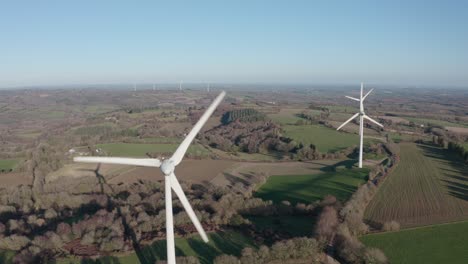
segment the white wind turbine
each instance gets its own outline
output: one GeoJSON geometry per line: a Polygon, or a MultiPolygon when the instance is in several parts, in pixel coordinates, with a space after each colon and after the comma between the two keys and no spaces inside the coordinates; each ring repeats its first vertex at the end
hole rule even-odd
{"type": "Polygon", "coordinates": [[[216,98],[192,129],[179,146],[170,159],[161,161],[157,159],[147,158],[142,159],[132,158],[102,157],[75,157],[74,162],[97,163],[131,165],[149,167],[159,167],[165,176],[165,197],[166,219],[167,256],[168,264],[175,264],[175,255],[174,232],[173,220],[172,199],[172,194],[171,190],[173,190],[179,199],[191,220],[204,241],[208,243],[208,238],[203,228],[188,201],[174,173],[176,167],[182,160],[191,143],[208,119],[225,96],[224,90],[216,98]]]}
{"type": "Polygon", "coordinates": [[[359,116],[359,126],[360,124],[359,133],[360,138],[359,155],[359,168],[362,168],[363,146],[363,138],[364,128],[363,123],[365,118],[366,119],[381,127],[383,127],[383,125],[374,120],[365,114],[364,110],[364,106],[363,103],[366,98],[373,90],[374,89],[372,89],[363,96],[363,83],[361,83],[360,98],[361,99],[353,98],[355,97],[345,96],[345,97],[359,102],[360,104],[360,108],[359,112],[354,115],[337,128],[337,130],[339,130],[344,126],[355,118],[359,116]]]}

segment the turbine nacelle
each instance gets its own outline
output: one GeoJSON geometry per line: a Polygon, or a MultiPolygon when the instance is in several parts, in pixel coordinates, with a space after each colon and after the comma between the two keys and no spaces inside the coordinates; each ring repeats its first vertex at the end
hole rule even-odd
{"type": "Polygon", "coordinates": [[[173,171],[174,173],[175,168],[175,164],[174,163],[171,159],[168,159],[163,161],[160,168],[162,172],[165,176],[169,176],[173,171]]]}

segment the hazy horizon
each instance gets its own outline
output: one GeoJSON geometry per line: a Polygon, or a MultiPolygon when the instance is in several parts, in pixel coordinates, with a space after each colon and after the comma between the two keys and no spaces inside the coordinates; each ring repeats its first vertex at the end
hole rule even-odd
{"type": "Polygon", "coordinates": [[[184,83],[285,84],[358,85],[362,81],[373,85],[404,87],[445,87],[468,88],[468,30],[467,3],[459,1],[439,2],[423,1],[380,3],[369,1],[329,3],[302,1],[274,3],[267,1],[238,1],[229,3],[213,1],[166,3],[147,1],[135,3],[111,1],[84,1],[76,2],[6,2],[0,11],[0,29],[3,34],[0,42],[1,66],[0,88],[50,86],[97,85],[144,83],[177,83],[182,79],[184,83]]]}

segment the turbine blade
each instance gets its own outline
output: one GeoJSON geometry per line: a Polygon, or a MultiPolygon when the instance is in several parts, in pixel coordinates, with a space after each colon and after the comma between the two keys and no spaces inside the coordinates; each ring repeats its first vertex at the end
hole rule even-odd
{"type": "Polygon", "coordinates": [[[224,97],[226,93],[223,90],[217,97],[213,102],[208,108],[204,114],[202,115],[200,119],[196,124],[177,149],[171,158],[171,159],[174,163],[175,166],[179,164],[182,160],[185,154],[191,143],[195,137],[220,103],[224,97]]]}
{"type": "Polygon", "coordinates": [[[365,94],[363,98],[363,102],[366,98],[373,90],[374,90],[373,88],[365,94]]]}
{"type": "Polygon", "coordinates": [[[363,117],[368,120],[379,126],[383,128],[383,125],[379,123],[373,119],[369,117],[366,115],[363,116],[363,117]]]}
{"type": "Polygon", "coordinates": [[[346,121],[340,126],[336,129],[339,130],[348,123],[359,115],[359,113],[357,113],[354,115],[346,121]]]}
{"type": "Polygon", "coordinates": [[[138,166],[153,167],[160,167],[161,163],[160,161],[161,160],[148,158],[146,159],[126,158],[110,157],[76,157],[73,159],[75,162],[88,163],[99,163],[110,164],[133,165],[138,166]]]}
{"type": "Polygon", "coordinates": [[[363,97],[363,92],[364,86],[363,82],[361,82],[360,97],[361,100],[363,97]]]}
{"type": "Polygon", "coordinates": [[[195,226],[198,232],[201,236],[204,241],[207,242],[209,241],[207,236],[194,211],[193,210],[184,193],[174,173],[170,174],[169,178],[172,188],[178,197],[182,204],[186,212],[195,226]]]}
{"type": "Polygon", "coordinates": [[[346,98],[357,101],[359,102],[360,100],[356,98],[348,96],[345,96],[346,98]]]}
{"type": "Polygon", "coordinates": [[[172,195],[171,184],[170,180],[165,177],[165,198],[166,220],[166,233],[167,255],[167,259],[168,263],[173,264],[175,264],[175,252],[174,229],[173,218],[172,199],[172,195]]]}

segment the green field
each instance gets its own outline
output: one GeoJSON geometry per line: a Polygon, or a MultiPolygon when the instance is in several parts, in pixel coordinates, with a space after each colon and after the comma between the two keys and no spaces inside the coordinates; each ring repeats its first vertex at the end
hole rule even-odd
{"type": "Polygon", "coordinates": [[[286,200],[292,203],[311,203],[321,199],[327,195],[334,195],[338,200],[343,201],[347,200],[357,188],[360,185],[365,182],[369,170],[365,168],[361,169],[351,168],[353,161],[346,161],[342,164],[349,168],[337,168],[336,171],[325,169],[323,173],[308,175],[296,175],[270,176],[265,184],[260,187],[254,195],[265,200],[271,200],[277,203],[286,200]]]}
{"type": "Polygon", "coordinates": [[[293,139],[298,142],[305,144],[314,144],[320,152],[333,152],[338,151],[345,148],[353,146],[358,144],[359,138],[357,135],[347,133],[339,132],[333,129],[328,128],[320,125],[306,125],[298,126],[288,125],[283,127],[285,136],[289,137],[293,139]]]}
{"type": "Polygon", "coordinates": [[[390,138],[396,143],[398,143],[402,141],[413,142],[418,139],[422,137],[421,136],[415,135],[403,134],[393,133],[389,133],[390,138]]]}
{"type": "Polygon", "coordinates": [[[329,105],[323,106],[330,110],[330,112],[341,112],[350,113],[354,113],[358,111],[359,111],[359,105],[356,101],[356,106],[352,106],[334,105],[329,105]]]}
{"type": "Polygon", "coordinates": [[[468,127],[468,124],[460,123],[455,123],[442,120],[430,119],[423,118],[407,117],[403,117],[406,119],[415,123],[416,124],[426,124],[424,125],[431,124],[440,126],[459,127],[468,127]]]}
{"type": "Polygon", "coordinates": [[[463,264],[468,262],[468,222],[457,223],[438,225],[411,229],[403,230],[402,231],[368,235],[361,237],[361,241],[368,246],[382,249],[391,263],[406,264],[439,264],[443,263],[458,264],[463,264]]]}
{"type": "MultiPolygon", "coordinates": [[[[232,231],[209,233],[209,243],[204,243],[199,236],[195,235],[189,238],[176,238],[175,244],[177,256],[195,256],[204,264],[212,263],[215,257],[219,255],[226,254],[235,255],[239,256],[244,247],[256,247],[252,240],[237,232],[232,231]]],[[[105,264],[109,263],[130,264],[140,263],[145,264],[152,264],[159,260],[166,259],[166,240],[159,240],[148,246],[144,246],[137,252],[124,256],[118,256],[104,257],[100,258],[95,261],[89,262],[75,258],[62,259],[57,261],[58,264],[73,264],[86,263],[105,264]]]]}
{"type": "Polygon", "coordinates": [[[0,170],[8,171],[15,168],[19,161],[20,160],[14,159],[0,159],[0,170]]]}
{"type": "Polygon", "coordinates": [[[281,232],[287,233],[295,237],[311,236],[313,234],[315,223],[316,218],[309,216],[254,216],[250,216],[246,218],[248,218],[259,230],[263,230],[267,229],[271,230],[276,233],[281,232]]]}
{"type": "Polygon", "coordinates": [[[402,143],[401,148],[401,160],[395,169],[389,174],[387,178],[379,188],[377,194],[366,209],[365,218],[375,223],[383,223],[387,221],[395,220],[408,227],[412,226],[425,225],[461,220],[466,220],[468,216],[468,168],[457,155],[449,151],[435,146],[410,143],[402,143]]]}
{"type": "Polygon", "coordinates": [[[296,124],[297,121],[301,120],[305,121],[306,120],[302,118],[297,115],[304,111],[308,114],[311,115],[320,115],[320,111],[318,110],[304,109],[294,108],[296,109],[288,108],[283,108],[277,113],[273,114],[269,114],[268,117],[276,123],[283,125],[292,125],[296,124]]]}
{"type": "Polygon", "coordinates": [[[0,263],[5,264],[13,263],[13,257],[15,256],[15,252],[10,250],[0,250],[0,263]]]}
{"type": "MultiPolygon", "coordinates": [[[[163,144],[165,143],[157,144],[150,144],[128,143],[108,143],[106,144],[99,144],[95,146],[104,150],[108,155],[115,156],[140,157],[146,156],[146,153],[171,153],[175,151],[179,144],[163,144]]],[[[188,153],[192,154],[196,154],[202,156],[209,155],[209,151],[202,146],[197,144],[193,144],[188,150],[188,153]]]]}

